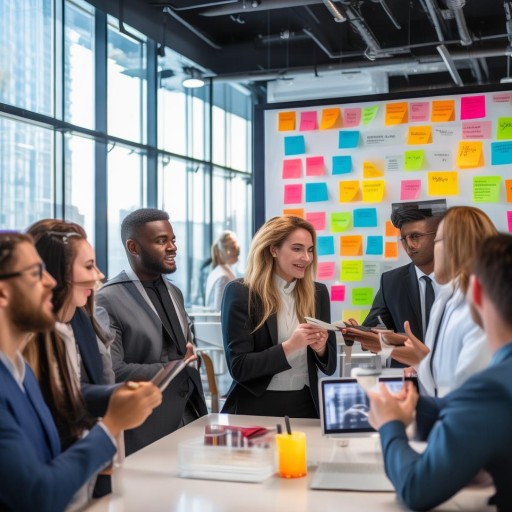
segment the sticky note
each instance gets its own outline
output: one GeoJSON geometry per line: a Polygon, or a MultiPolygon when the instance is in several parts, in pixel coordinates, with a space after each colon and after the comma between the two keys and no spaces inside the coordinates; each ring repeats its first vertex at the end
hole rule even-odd
{"type": "MultiPolygon", "coordinates": [[[[379,262],[365,261],[363,263],[363,269],[364,277],[379,277],[381,273],[381,266],[379,262]]],[[[382,255],[382,249],[381,251],[380,255],[381,253],[382,255]]]]}
{"type": "Polygon", "coordinates": [[[437,195],[441,196],[448,195],[456,195],[459,193],[458,184],[458,173],[454,171],[448,171],[446,172],[428,172],[427,176],[428,184],[428,195],[437,195]]]}
{"type": "Polygon", "coordinates": [[[385,174],[383,172],[375,162],[369,161],[364,161],[363,164],[363,177],[366,178],[370,178],[381,177],[385,174]]]}
{"type": "Polygon", "coordinates": [[[512,180],[510,179],[508,179],[504,181],[505,185],[506,195],[506,201],[510,203],[512,202],[512,180]]]}
{"type": "Polygon", "coordinates": [[[411,102],[409,106],[410,116],[410,122],[423,122],[428,121],[429,117],[429,109],[430,105],[429,102],[411,102]]]}
{"type": "Polygon", "coordinates": [[[352,216],[351,212],[334,212],[330,214],[330,231],[334,233],[344,232],[352,227],[352,216]]]}
{"type": "Polygon", "coordinates": [[[386,155],[385,158],[385,171],[387,172],[398,171],[402,169],[401,165],[403,161],[403,155],[386,155]]]}
{"type": "Polygon", "coordinates": [[[347,128],[351,127],[355,127],[359,126],[361,119],[361,108],[344,108],[343,113],[343,126],[347,128]]]}
{"type": "Polygon", "coordinates": [[[358,146],[359,136],[359,131],[339,131],[339,140],[338,147],[341,149],[355,148],[358,146]]]}
{"type": "Polygon", "coordinates": [[[386,242],[385,244],[384,257],[387,258],[398,258],[398,243],[396,242],[386,242]]]}
{"type": "Polygon", "coordinates": [[[473,119],[482,118],[486,116],[485,95],[478,95],[476,96],[469,96],[461,98],[460,109],[460,116],[461,120],[473,119]]]}
{"type": "Polygon", "coordinates": [[[315,130],[318,128],[317,123],[317,111],[305,111],[300,113],[300,120],[299,131],[306,131],[315,130]]]}
{"type": "Polygon", "coordinates": [[[512,164],[512,141],[510,142],[491,142],[491,165],[497,165],[512,164]]]}
{"type": "Polygon", "coordinates": [[[362,109],[362,119],[363,125],[366,125],[372,122],[375,118],[377,114],[379,107],[378,105],[370,107],[366,107],[362,109]]]}
{"type": "Polygon", "coordinates": [[[352,288],[352,306],[371,306],[373,299],[374,291],[373,293],[373,288],[352,288]]]}
{"type": "Polygon", "coordinates": [[[421,180],[401,180],[401,187],[400,200],[404,201],[411,200],[415,200],[419,199],[421,190],[421,180]]]}
{"type": "Polygon", "coordinates": [[[384,196],[385,188],[385,184],[384,180],[363,180],[362,185],[362,196],[364,202],[370,202],[375,203],[382,202],[384,196]]]}
{"type": "Polygon", "coordinates": [[[512,211],[507,211],[507,220],[508,232],[512,233],[512,211]]]}
{"type": "Polygon", "coordinates": [[[339,108],[328,108],[322,110],[320,126],[320,129],[323,130],[337,128],[341,128],[341,113],[339,108]]]}
{"type": "Polygon", "coordinates": [[[300,178],[302,175],[302,159],[283,159],[282,174],[282,179],[289,179],[300,178]]]}
{"type": "Polygon", "coordinates": [[[348,236],[340,236],[340,256],[362,256],[363,252],[363,240],[361,235],[352,235],[348,236]]]}
{"type": "Polygon", "coordinates": [[[499,202],[501,180],[501,176],[477,176],[473,178],[473,202],[488,202],[495,203],[499,202]]]}
{"type": "Polygon", "coordinates": [[[511,103],[512,101],[512,93],[497,93],[492,96],[492,99],[493,103],[511,103]]]}
{"type": "Polygon", "coordinates": [[[445,122],[454,121],[455,109],[455,105],[454,100],[432,100],[432,105],[431,122],[445,122]]]}
{"type": "Polygon", "coordinates": [[[302,184],[288,184],[284,186],[284,204],[302,203],[302,194],[303,188],[302,184]]]}
{"type": "Polygon", "coordinates": [[[368,309],[356,310],[347,309],[343,309],[342,315],[342,319],[345,320],[354,319],[358,324],[362,324],[367,316],[369,312],[369,310],[368,309]]]}
{"type": "Polygon", "coordinates": [[[298,136],[288,136],[284,138],[284,143],[285,149],[284,147],[285,156],[291,156],[295,155],[304,154],[306,150],[305,149],[305,140],[303,134],[298,136]]]}
{"type": "Polygon", "coordinates": [[[386,104],[385,115],[385,125],[387,126],[401,124],[408,122],[408,102],[399,102],[397,103],[390,103],[386,104]]]}
{"type": "Polygon", "coordinates": [[[404,152],[404,171],[415,171],[422,170],[424,165],[424,157],[425,153],[424,150],[409,150],[404,152]]]}
{"type": "Polygon", "coordinates": [[[432,143],[432,126],[412,126],[408,128],[407,143],[409,145],[415,145],[428,144],[432,143]]]}
{"type": "Polygon", "coordinates": [[[288,112],[279,112],[278,117],[278,131],[291,131],[295,130],[296,114],[293,110],[288,112]]]}
{"type": "Polygon", "coordinates": [[[344,282],[352,282],[361,281],[363,277],[363,262],[360,260],[346,260],[341,262],[341,267],[340,280],[344,282]]]}
{"type": "Polygon", "coordinates": [[[441,126],[437,125],[432,127],[433,135],[433,139],[434,143],[450,143],[461,138],[460,133],[460,129],[459,125],[455,125],[449,126],[443,125],[441,126]]]}
{"type": "Polygon", "coordinates": [[[319,262],[317,266],[317,280],[333,280],[335,272],[335,262],[319,262]]]}
{"type": "Polygon", "coordinates": [[[503,140],[512,139],[512,117],[499,117],[497,122],[497,126],[496,139],[499,140],[503,140]]]}
{"type": "Polygon", "coordinates": [[[321,231],[325,230],[326,224],[326,212],[306,212],[306,220],[312,224],[316,231],[321,231]]]}
{"type": "Polygon", "coordinates": [[[306,183],[306,202],[311,202],[328,201],[328,193],[327,184],[323,182],[324,183],[306,183]]]}
{"type": "Polygon", "coordinates": [[[456,163],[459,168],[471,168],[480,167],[484,166],[482,141],[460,141],[458,148],[457,159],[456,163]]]}
{"type": "Polygon", "coordinates": [[[383,236],[371,236],[367,237],[366,255],[383,255],[383,236]]]}
{"type": "Polygon", "coordinates": [[[325,174],[324,156],[317,156],[313,157],[306,157],[306,176],[321,176],[325,174]]]}
{"type": "Polygon", "coordinates": [[[334,236],[317,236],[317,252],[318,256],[330,255],[334,255],[335,251],[334,250],[334,236]]]}
{"type": "Polygon", "coordinates": [[[380,131],[366,132],[362,134],[364,146],[388,146],[393,145],[402,144],[403,140],[403,135],[399,130],[388,129],[384,131],[380,131]]]}
{"type": "Polygon", "coordinates": [[[452,167],[452,156],[451,151],[447,150],[439,150],[429,154],[430,165],[432,170],[443,170],[447,168],[452,167]]]}
{"type": "Polygon", "coordinates": [[[330,300],[334,302],[342,302],[345,300],[346,288],[344,285],[332,285],[331,288],[331,298],[330,300]]]}
{"type": "Polygon", "coordinates": [[[339,156],[332,156],[332,174],[335,175],[343,174],[347,174],[352,172],[352,157],[349,155],[343,155],[339,156]]]}
{"type": "Polygon", "coordinates": [[[339,181],[339,202],[351,202],[355,200],[358,195],[359,191],[359,183],[358,179],[353,181],[339,181]]]}
{"type": "Polygon", "coordinates": [[[388,237],[396,237],[400,236],[400,231],[398,228],[394,227],[390,220],[386,221],[385,230],[385,236],[388,237]]]}
{"type": "Polygon", "coordinates": [[[377,212],[376,208],[360,208],[358,209],[354,209],[353,216],[354,214],[354,227],[377,227],[377,212]]]}
{"type": "Polygon", "coordinates": [[[466,122],[468,121],[462,123],[462,139],[490,139],[492,130],[492,121],[466,122]]]}
{"type": "Polygon", "coordinates": [[[304,218],[304,209],[302,208],[298,208],[294,209],[283,209],[283,216],[293,216],[301,218],[304,218]]]}

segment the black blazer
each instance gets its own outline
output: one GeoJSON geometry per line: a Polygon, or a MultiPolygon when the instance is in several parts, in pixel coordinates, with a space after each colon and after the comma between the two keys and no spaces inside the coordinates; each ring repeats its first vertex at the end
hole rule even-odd
{"type": "MultiPolygon", "coordinates": [[[[281,345],[277,341],[278,337],[277,326],[277,315],[272,315],[258,331],[252,332],[261,317],[256,303],[249,316],[248,312],[249,290],[239,279],[229,283],[225,288],[221,310],[223,340],[227,364],[233,380],[222,412],[228,412],[234,409],[240,390],[244,389],[256,396],[261,396],[266,390],[273,376],[278,373],[290,369],[289,365],[281,345]]],[[[312,397],[318,412],[318,369],[329,376],[336,370],[336,340],[334,332],[329,331],[326,354],[320,359],[309,346],[307,352],[308,362],[309,384],[312,397]]],[[[330,323],[330,302],[326,286],[315,282],[316,317],[330,323]]]]}

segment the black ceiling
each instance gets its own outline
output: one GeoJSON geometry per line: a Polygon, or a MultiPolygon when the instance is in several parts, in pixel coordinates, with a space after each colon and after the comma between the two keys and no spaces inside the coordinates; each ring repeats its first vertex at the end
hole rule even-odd
{"type": "Polygon", "coordinates": [[[390,90],[451,85],[455,82],[441,59],[437,46],[444,44],[454,63],[464,85],[497,83],[507,75],[507,49],[512,39],[512,21],[507,21],[508,13],[512,13],[512,2],[500,0],[392,0],[214,0],[159,2],[155,0],[112,0],[114,10],[119,9],[126,22],[162,43],[165,30],[165,43],[217,75],[226,77],[243,75],[247,79],[259,81],[274,76],[321,72],[331,68],[351,70],[376,67],[387,70],[390,75],[390,90]],[[337,23],[334,10],[348,20],[337,23]]]}

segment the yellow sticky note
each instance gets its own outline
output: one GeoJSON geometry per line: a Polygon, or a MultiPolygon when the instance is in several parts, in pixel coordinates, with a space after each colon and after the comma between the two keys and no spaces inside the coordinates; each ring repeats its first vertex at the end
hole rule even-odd
{"type": "Polygon", "coordinates": [[[432,143],[432,126],[412,126],[408,128],[407,143],[409,145],[415,145],[428,144],[432,143]]]}
{"type": "Polygon", "coordinates": [[[427,176],[428,186],[428,195],[435,196],[458,195],[459,191],[458,182],[458,173],[454,171],[448,171],[446,172],[428,172],[427,176]]]}
{"type": "Polygon", "coordinates": [[[300,208],[298,209],[284,209],[283,212],[283,216],[294,216],[302,218],[304,218],[304,209],[300,208]]]}
{"type": "Polygon", "coordinates": [[[508,179],[504,181],[505,185],[507,202],[512,203],[512,179],[508,179]]]}
{"type": "Polygon", "coordinates": [[[370,202],[375,203],[382,202],[384,197],[385,187],[385,180],[363,180],[362,185],[362,192],[363,202],[370,202]]]}
{"type": "Polygon", "coordinates": [[[460,168],[470,168],[481,167],[484,165],[483,152],[483,141],[461,141],[459,144],[457,156],[457,166],[460,168]]]}
{"type": "Polygon", "coordinates": [[[296,119],[296,115],[295,111],[288,111],[286,112],[279,112],[278,117],[278,131],[291,131],[295,130],[296,119]]]}
{"type": "Polygon", "coordinates": [[[369,312],[369,309],[353,310],[347,309],[343,309],[342,313],[342,317],[343,321],[347,321],[352,318],[353,319],[359,324],[362,324],[366,318],[369,312]]]}
{"type": "Polygon", "coordinates": [[[455,111],[455,100],[433,100],[432,103],[431,122],[443,122],[454,121],[455,111]]]}
{"type": "Polygon", "coordinates": [[[337,128],[342,128],[341,118],[342,120],[341,114],[341,110],[338,108],[328,108],[322,110],[321,120],[320,125],[320,129],[323,130],[337,128]]]}
{"type": "Polygon", "coordinates": [[[346,231],[352,227],[352,216],[351,212],[334,212],[330,214],[330,228],[331,232],[336,233],[342,232],[346,231]]]}
{"type": "Polygon", "coordinates": [[[355,260],[357,261],[350,260],[342,261],[341,264],[340,280],[343,282],[352,282],[361,281],[363,277],[363,264],[362,260],[355,260]]]}
{"type": "Polygon", "coordinates": [[[350,202],[355,200],[359,192],[359,180],[355,180],[351,181],[339,181],[339,202],[350,202]]]}
{"type": "Polygon", "coordinates": [[[366,178],[371,178],[380,177],[384,175],[383,171],[373,162],[369,161],[364,161],[363,164],[363,177],[366,178]]]}
{"type": "Polygon", "coordinates": [[[404,156],[404,171],[415,171],[422,170],[424,161],[424,150],[408,150],[410,151],[405,151],[404,156]]]}
{"type": "Polygon", "coordinates": [[[385,119],[385,126],[401,124],[408,122],[408,102],[400,102],[398,103],[392,103],[386,104],[385,119]]]}
{"type": "Polygon", "coordinates": [[[394,227],[392,223],[388,220],[385,225],[385,236],[388,237],[396,237],[400,236],[400,231],[399,229],[394,227]]]}
{"type": "Polygon", "coordinates": [[[349,236],[340,236],[340,256],[362,256],[362,251],[363,241],[361,235],[353,235],[349,236]]]}
{"type": "Polygon", "coordinates": [[[384,257],[387,258],[391,258],[395,259],[398,258],[398,243],[396,242],[387,242],[385,243],[384,252],[384,257]]]}

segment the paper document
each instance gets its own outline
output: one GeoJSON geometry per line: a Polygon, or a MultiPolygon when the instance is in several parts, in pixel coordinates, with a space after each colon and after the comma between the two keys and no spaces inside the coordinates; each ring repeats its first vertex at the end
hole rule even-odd
{"type": "Polygon", "coordinates": [[[346,327],[346,324],[342,321],[337,321],[332,323],[328,323],[321,320],[310,317],[304,317],[306,323],[317,326],[324,329],[337,332],[346,327]]]}

